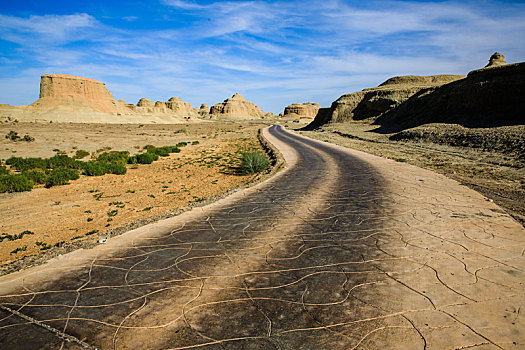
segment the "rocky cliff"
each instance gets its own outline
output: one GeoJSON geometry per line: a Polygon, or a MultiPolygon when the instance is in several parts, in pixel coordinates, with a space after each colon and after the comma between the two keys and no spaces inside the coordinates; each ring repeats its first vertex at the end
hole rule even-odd
{"type": "Polygon", "coordinates": [[[308,103],[295,103],[286,107],[285,108],[283,114],[282,112],[282,117],[287,118],[287,117],[300,118],[314,118],[317,114],[321,106],[317,103],[306,102],[308,103]]]}
{"type": "Polygon", "coordinates": [[[318,113],[312,125],[318,126],[330,122],[342,122],[350,120],[354,120],[373,119],[396,107],[418,92],[425,89],[442,85],[462,78],[465,76],[451,75],[436,75],[434,76],[402,76],[391,78],[378,86],[379,87],[365,89],[361,91],[348,94],[341,96],[337,101],[333,102],[329,112],[325,110],[318,113]]]}
{"type": "MultiPolygon", "coordinates": [[[[389,133],[429,123],[449,123],[458,124],[468,127],[487,127],[517,125],[525,125],[525,62],[507,65],[501,64],[502,58],[498,58],[500,64],[490,64],[484,68],[470,72],[466,78],[438,87],[429,88],[421,91],[396,108],[386,113],[377,119],[374,124],[382,126],[376,131],[389,133]]],[[[494,54],[490,61],[493,61],[494,54]]]]}
{"type": "Polygon", "coordinates": [[[214,117],[223,117],[246,118],[263,118],[266,113],[253,103],[245,100],[243,96],[237,93],[230,98],[225,100],[222,102],[212,106],[210,110],[210,114],[214,117]]]}
{"type": "Polygon", "coordinates": [[[40,93],[40,98],[30,106],[33,109],[48,110],[65,105],[70,105],[82,109],[91,109],[98,112],[111,114],[115,114],[119,112],[119,105],[115,100],[110,92],[106,89],[105,84],[93,79],[62,74],[46,74],[41,76],[40,93]]]}

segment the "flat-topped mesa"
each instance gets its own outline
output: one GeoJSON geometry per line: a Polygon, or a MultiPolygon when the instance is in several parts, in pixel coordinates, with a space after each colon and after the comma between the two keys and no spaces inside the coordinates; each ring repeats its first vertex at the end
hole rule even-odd
{"type": "Polygon", "coordinates": [[[377,87],[365,89],[360,91],[344,95],[334,102],[329,110],[321,109],[311,126],[318,126],[330,122],[342,122],[354,120],[374,119],[398,106],[415,94],[425,89],[437,87],[466,77],[465,76],[455,75],[418,76],[410,75],[390,78],[377,87]]]}
{"type": "Polygon", "coordinates": [[[224,100],[224,102],[215,105],[211,107],[210,112],[211,115],[217,117],[225,117],[248,118],[263,118],[266,113],[253,103],[245,100],[243,96],[237,93],[235,93],[231,98],[224,100]]]}
{"type": "Polygon", "coordinates": [[[287,118],[291,117],[296,118],[314,118],[317,114],[321,106],[317,103],[307,102],[305,103],[295,103],[286,107],[285,108],[283,114],[282,112],[282,117],[287,118]]]}
{"type": "Polygon", "coordinates": [[[106,89],[105,84],[93,79],[63,74],[45,74],[41,76],[40,91],[40,98],[31,105],[31,108],[43,110],[48,110],[65,105],[77,105],[81,108],[88,109],[104,113],[115,114],[119,112],[119,105],[115,100],[110,92],[106,89]]]}

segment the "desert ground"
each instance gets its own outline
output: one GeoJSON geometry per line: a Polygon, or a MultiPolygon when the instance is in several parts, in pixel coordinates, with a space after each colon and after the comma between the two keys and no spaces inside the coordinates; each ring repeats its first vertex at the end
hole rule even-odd
{"type": "Polygon", "coordinates": [[[409,135],[403,140],[395,141],[388,139],[394,134],[381,134],[372,131],[378,127],[366,122],[353,121],[345,123],[328,124],[315,130],[300,131],[301,134],[320,140],[326,141],[386,158],[415,165],[444,175],[483,194],[487,200],[493,201],[499,205],[521,224],[525,226],[525,161],[523,150],[525,143],[525,129],[524,125],[478,129],[466,128],[458,125],[432,124],[407,130],[403,134],[409,135]],[[413,135],[426,135],[419,139],[413,135]],[[476,146],[471,140],[476,140],[476,146]]]}
{"type": "Polygon", "coordinates": [[[429,349],[513,349],[525,346],[521,308],[524,302],[524,228],[497,206],[478,193],[440,174],[400,162],[295,135],[278,126],[263,131],[263,135],[280,151],[286,162],[286,167],[268,180],[204,207],[133,230],[96,247],[57,258],[45,265],[0,277],[0,341],[9,348],[23,343],[25,348],[113,349],[134,347],[186,349],[206,348],[311,349],[327,348],[378,349],[386,348],[429,349]]]}
{"type": "Polygon", "coordinates": [[[40,187],[28,192],[0,194],[0,233],[15,235],[27,230],[35,233],[16,240],[3,240],[0,244],[0,261],[2,274],[43,262],[50,258],[81,247],[93,246],[100,238],[108,238],[160,218],[176,214],[193,206],[205,204],[213,198],[252,181],[253,175],[239,175],[232,172],[230,168],[238,164],[240,151],[261,150],[261,145],[257,138],[257,130],[264,124],[245,122],[209,122],[159,125],[149,124],[125,124],[24,123],[5,120],[0,126],[0,159],[6,159],[12,156],[25,157],[51,157],[59,152],[73,156],[77,150],[85,150],[93,155],[108,150],[138,152],[146,145],[163,146],[186,142],[180,153],[174,153],[151,164],[129,165],[126,175],[83,176],[69,185],[49,188],[40,187]],[[12,142],[2,136],[13,130],[21,135],[29,134],[36,139],[31,142],[12,142]]]}

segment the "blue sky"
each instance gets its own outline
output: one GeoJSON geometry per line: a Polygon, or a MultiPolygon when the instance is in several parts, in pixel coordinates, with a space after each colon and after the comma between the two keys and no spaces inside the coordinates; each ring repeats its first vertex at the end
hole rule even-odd
{"type": "Polygon", "coordinates": [[[19,105],[32,103],[38,98],[40,74],[63,73],[88,77],[104,82],[116,99],[135,104],[142,96],[155,101],[177,96],[195,106],[205,103],[213,105],[238,92],[268,112],[280,113],[287,104],[311,101],[326,106],[343,94],[375,86],[390,77],[398,75],[466,74],[470,70],[484,66],[492,52],[499,51],[505,55],[509,63],[525,61],[525,1],[335,1],[207,1],[173,0],[112,2],[108,1],[4,1],[0,10],[0,103],[19,105]]]}

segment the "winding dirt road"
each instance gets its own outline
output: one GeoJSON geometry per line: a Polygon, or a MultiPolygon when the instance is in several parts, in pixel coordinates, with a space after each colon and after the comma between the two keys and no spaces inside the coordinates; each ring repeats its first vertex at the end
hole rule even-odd
{"type": "Polygon", "coordinates": [[[274,126],[263,133],[281,152],[289,166],[268,181],[208,206],[132,231],[92,250],[75,252],[39,267],[0,278],[0,347],[7,349],[39,348],[160,349],[406,349],[525,348],[525,325],[522,314],[525,301],[525,230],[495,205],[478,194],[442,176],[422,169],[301,137],[274,126]]]}

